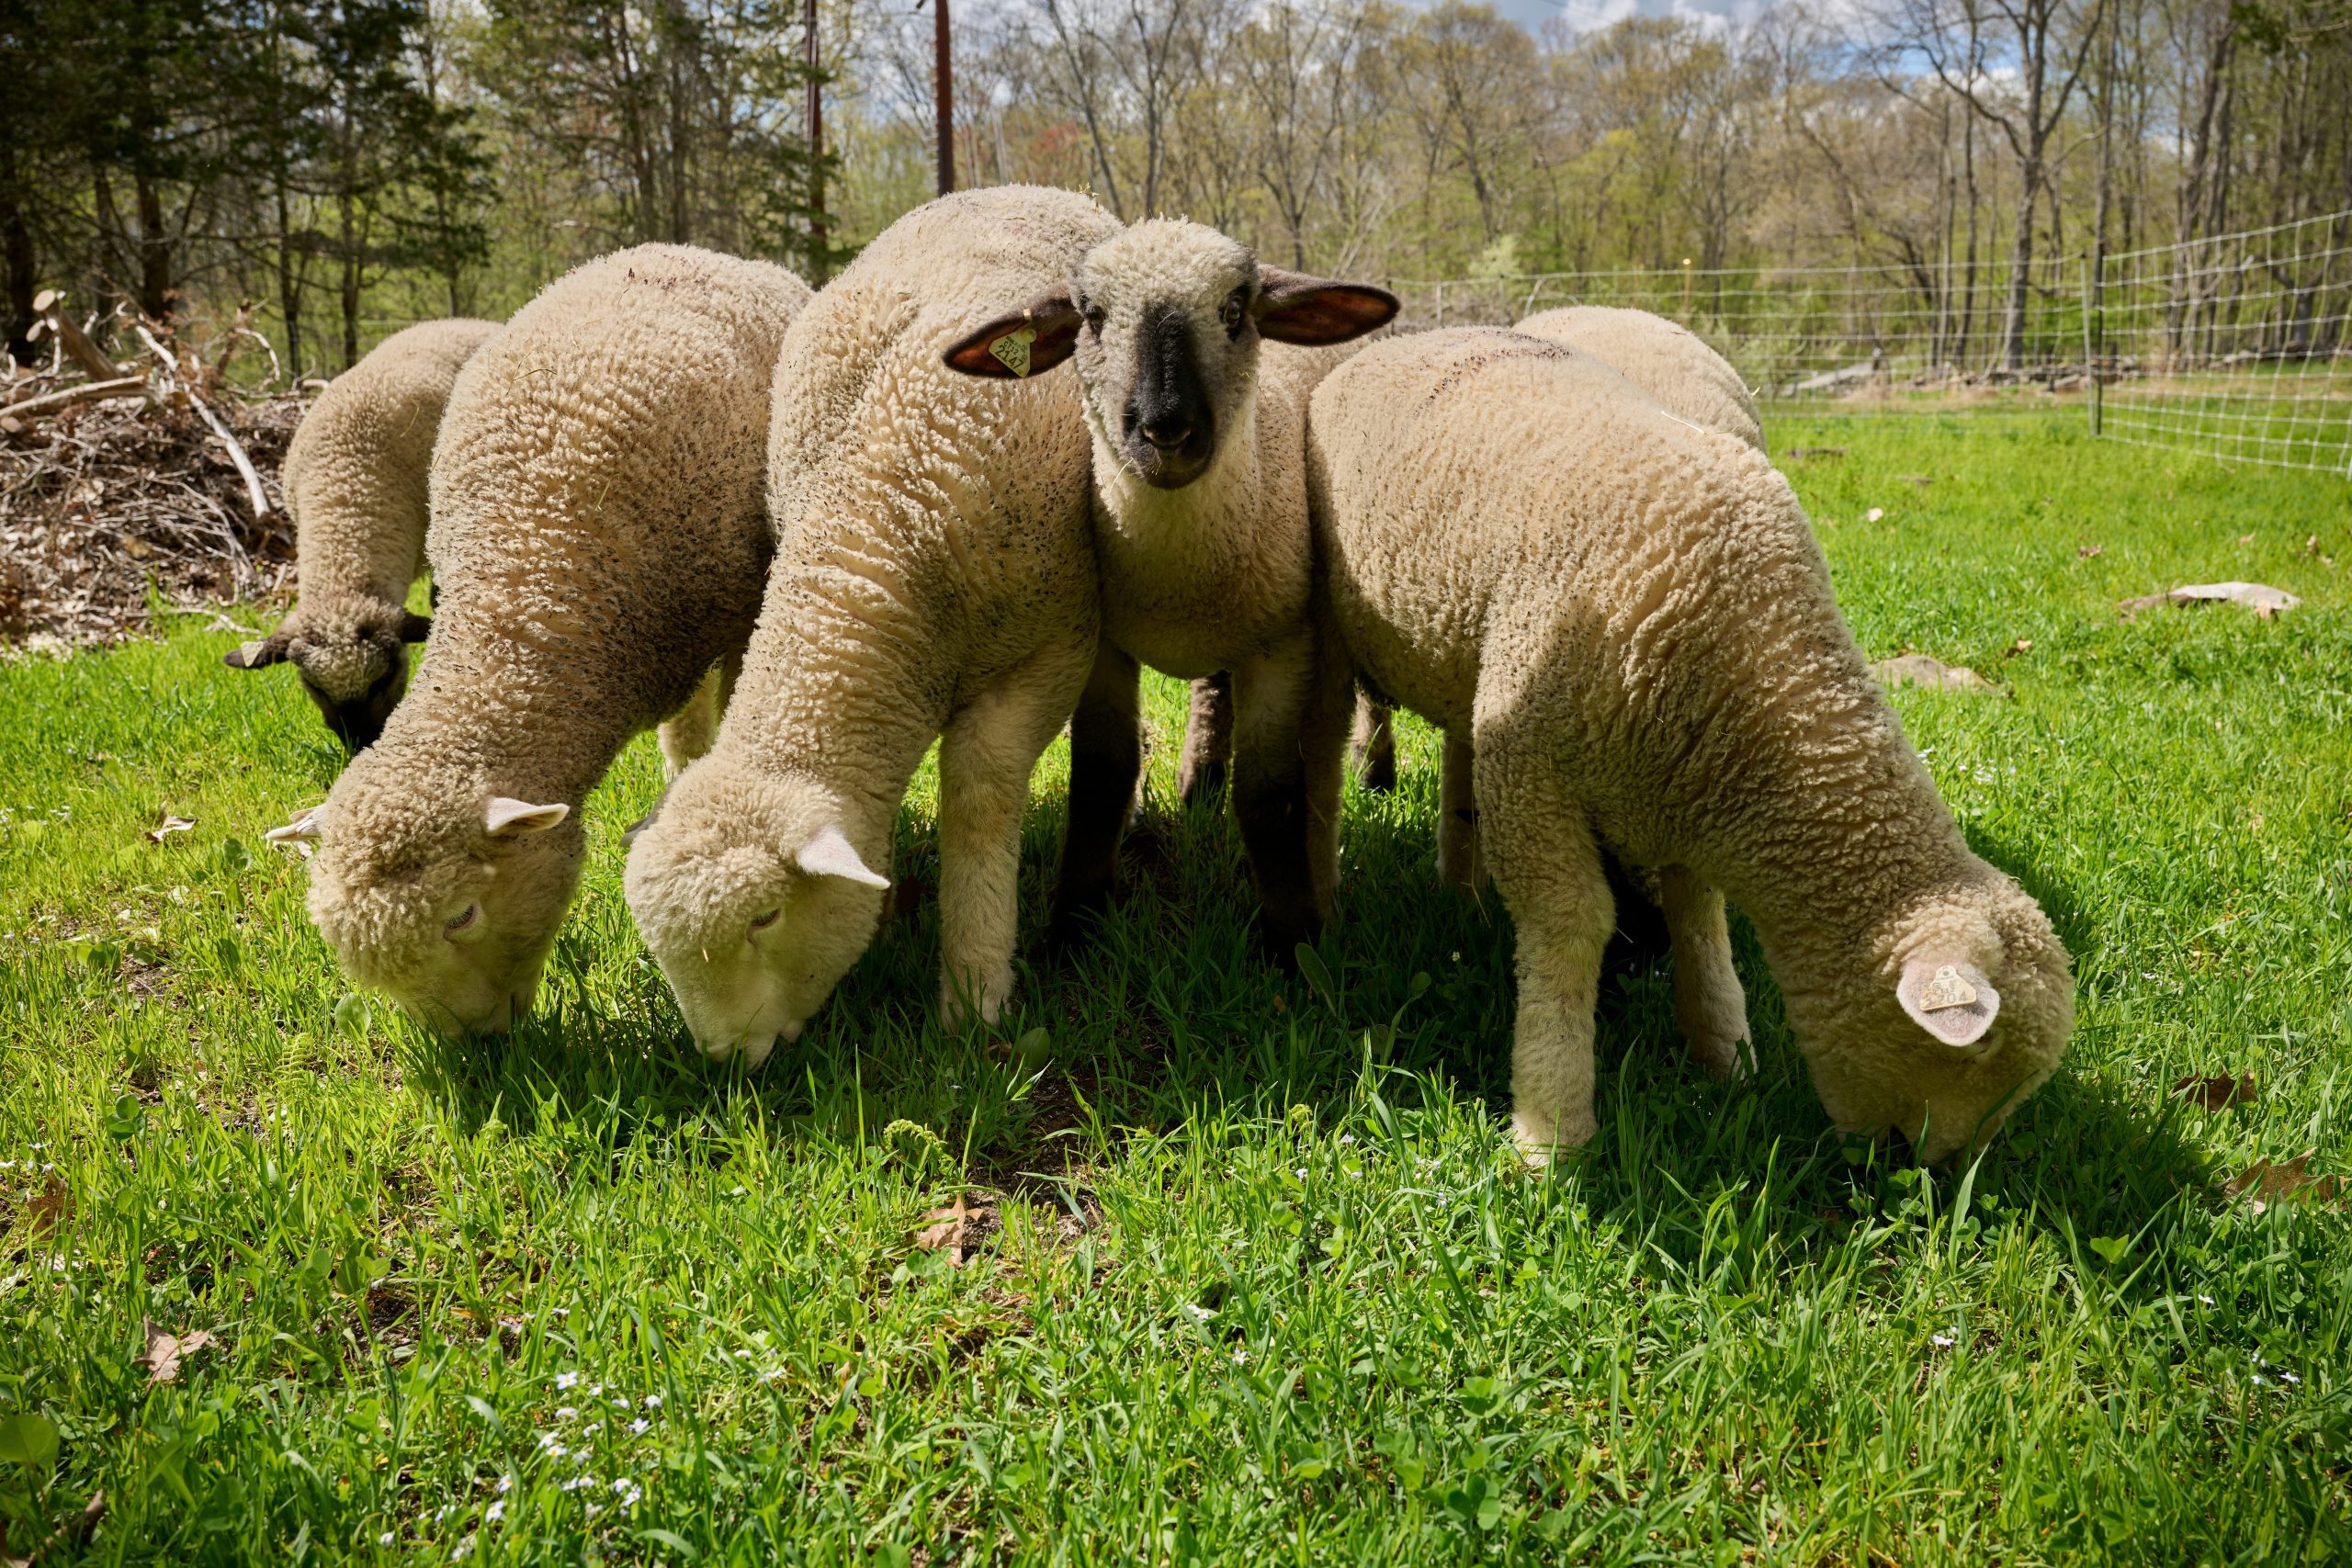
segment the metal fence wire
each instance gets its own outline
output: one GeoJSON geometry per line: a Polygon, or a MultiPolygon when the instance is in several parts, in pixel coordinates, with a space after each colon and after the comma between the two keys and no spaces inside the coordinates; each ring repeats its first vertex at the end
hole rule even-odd
{"type": "Polygon", "coordinates": [[[1559,305],[1640,308],[1681,322],[1726,356],[1762,402],[1925,411],[2018,392],[2080,399],[2096,434],[2233,460],[2352,473],[2352,209],[2300,222],[2105,257],[2059,255],[2036,260],[2020,298],[2007,261],[1956,261],[1876,267],[1622,270],[1396,283],[1407,326],[1510,325],[1559,305]]]}

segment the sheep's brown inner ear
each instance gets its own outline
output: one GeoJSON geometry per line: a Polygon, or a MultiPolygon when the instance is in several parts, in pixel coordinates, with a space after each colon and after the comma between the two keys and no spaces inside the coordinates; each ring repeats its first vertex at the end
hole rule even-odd
{"type": "Polygon", "coordinates": [[[1066,291],[1043,297],[1021,311],[997,319],[950,346],[944,356],[946,366],[967,375],[994,378],[1021,378],[1048,371],[1067,360],[1074,350],[1080,318],[1066,291]]]}
{"type": "Polygon", "coordinates": [[[1310,346],[1344,343],[1386,324],[1399,310],[1399,301],[1385,290],[1368,285],[1341,282],[1263,266],[1260,268],[1261,289],[1251,310],[1261,335],[1272,341],[1310,346]]]}

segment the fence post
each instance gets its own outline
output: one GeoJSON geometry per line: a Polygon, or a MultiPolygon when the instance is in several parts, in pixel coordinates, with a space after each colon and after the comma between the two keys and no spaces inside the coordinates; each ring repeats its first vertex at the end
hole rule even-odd
{"type": "Polygon", "coordinates": [[[2082,331],[2087,389],[2086,405],[2090,434],[2097,439],[2102,433],[2101,385],[2095,345],[2094,280],[2090,257],[2085,257],[2081,265],[2082,287],[2082,331]]]}

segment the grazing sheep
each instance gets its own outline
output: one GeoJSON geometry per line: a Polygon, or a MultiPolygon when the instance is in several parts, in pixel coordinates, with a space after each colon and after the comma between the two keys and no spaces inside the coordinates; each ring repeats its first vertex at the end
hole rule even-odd
{"type": "MultiPolygon", "coordinates": [[[[1308,612],[1312,551],[1303,468],[1306,399],[1318,380],[1351,350],[1332,348],[1387,323],[1397,303],[1386,291],[1263,267],[1247,247],[1209,227],[1161,219],[1138,224],[1103,242],[1076,265],[1066,290],[993,321],[951,352],[949,362],[986,376],[1012,374],[989,346],[1036,323],[1068,347],[1047,358],[1032,347],[1024,374],[1035,376],[1073,358],[1092,447],[1095,549],[1102,575],[1102,647],[1072,723],[1069,825],[1056,897],[1055,932],[1063,937],[1110,897],[1117,844],[1141,767],[1137,710],[1139,663],[1197,680],[1229,672],[1235,746],[1234,808],[1265,907],[1261,935],[1282,962],[1319,927],[1295,732],[1314,650],[1308,612]]],[[[1195,686],[1196,705],[1217,699],[1195,686]]]]}
{"type": "Polygon", "coordinates": [[[587,264],[549,287],[469,362],[453,391],[433,465],[430,553],[441,595],[416,686],[319,808],[279,835],[316,838],[308,908],[350,974],[445,1032],[503,1028],[527,1007],[577,881],[584,843],[579,807],[627,740],[704,694],[705,674],[748,639],[773,547],[763,498],[768,391],[785,330],[809,293],[784,269],[675,245],[643,245],[587,264]]]}
{"type": "MultiPolygon", "coordinates": [[[[915,209],[870,243],[793,324],[775,377],[769,481],[779,550],[756,631],[714,748],[678,779],[631,847],[625,885],[633,914],[705,1053],[760,1064],[778,1039],[794,1040],[867,945],[877,925],[895,818],[911,774],[938,739],[942,1012],[948,1024],[997,1018],[1012,988],[1020,832],[1032,770],[1083,689],[1097,641],[1096,570],[1088,531],[1087,450],[1075,387],[1061,378],[997,384],[965,379],[941,360],[1005,299],[1035,299],[1060,286],[1072,262],[1119,227],[1093,200],[1068,192],[1018,186],[961,192],[915,209]]],[[[1019,368],[1065,351],[1071,327],[1045,319],[996,344],[999,360],[1019,368]]]]}
{"type": "MultiPolygon", "coordinates": [[[[1327,575],[1321,604],[1339,644],[1371,687],[1475,741],[1481,836],[1518,931],[1515,1133],[1532,1159],[1591,1137],[1593,1010],[1601,951],[1615,920],[1600,853],[1656,870],[1677,953],[1721,940],[1692,929],[1721,888],[1756,924],[1825,1107],[1843,1128],[1902,1128],[1932,1160],[1990,1131],[2056,1066],[2074,1016],[2067,957],[2045,916],[2014,882],[1971,852],[1838,617],[1826,566],[1788,484],[1750,445],[1677,418],[1595,359],[1514,332],[1459,329],[1374,344],[1325,379],[1310,405],[1309,486],[1327,575]]],[[[1737,1061],[1728,998],[1676,998],[1694,1058],[1721,1072],[1737,1061]]],[[[1319,711],[1302,728],[1309,744],[1337,750],[1342,727],[1319,711]]],[[[1317,702],[1343,705],[1346,686],[1325,676],[1317,702]]]]}
{"type": "Polygon", "coordinates": [[[271,634],[224,655],[230,667],[251,670],[289,661],[332,731],[353,753],[373,743],[406,689],[408,671],[405,644],[423,641],[432,623],[404,608],[411,585],[424,567],[428,468],[446,404],[460,369],[498,328],[495,322],[457,319],[421,323],[394,333],[334,382],[305,413],[281,468],[283,491],[297,525],[299,602],[271,634]]]}

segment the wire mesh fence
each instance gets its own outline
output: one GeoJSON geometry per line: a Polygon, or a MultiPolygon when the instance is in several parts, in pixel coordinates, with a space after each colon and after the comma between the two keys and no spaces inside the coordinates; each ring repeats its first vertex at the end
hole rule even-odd
{"type": "Polygon", "coordinates": [[[2105,435],[2132,443],[2198,451],[2226,459],[2352,474],[2352,211],[2106,258],[2091,302],[2098,372],[2093,427],[2105,435]]]}
{"type": "Polygon", "coordinates": [[[1545,310],[1572,304],[1638,308],[1681,321],[1724,355],[1767,401],[1833,399],[1895,407],[1938,401],[1956,393],[2011,385],[2078,391],[2087,385],[2083,310],[2083,265],[2078,258],[2052,257],[2035,262],[2022,284],[2008,262],[1926,262],[1907,266],[1708,270],[1689,268],[1553,274],[1395,284],[1408,325],[1512,324],[1545,310]]]}
{"type": "Polygon", "coordinates": [[[1407,325],[1512,324],[1558,305],[1638,307],[1682,322],[1724,355],[1767,404],[1837,403],[1870,409],[1934,409],[2010,391],[2079,397],[2098,434],[2240,461],[2352,474],[2352,209],[2301,221],[2105,257],[2057,255],[2036,260],[2022,284],[2007,260],[1842,268],[1662,269],[1552,274],[1396,283],[1407,325]]]}

